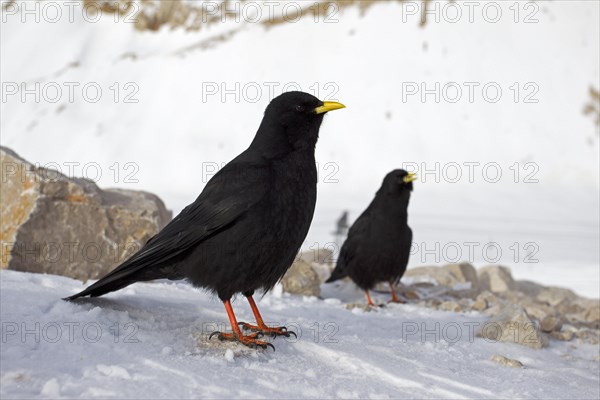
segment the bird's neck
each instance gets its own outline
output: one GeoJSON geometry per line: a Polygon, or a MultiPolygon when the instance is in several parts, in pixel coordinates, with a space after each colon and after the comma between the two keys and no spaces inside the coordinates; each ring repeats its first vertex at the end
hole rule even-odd
{"type": "Polygon", "coordinates": [[[285,158],[291,155],[297,156],[300,155],[314,159],[315,148],[318,137],[318,132],[308,132],[304,129],[297,132],[291,128],[267,126],[263,122],[250,146],[250,148],[257,152],[261,156],[267,159],[278,159],[285,158]]]}
{"type": "Polygon", "coordinates": [[[410,198],[410,193],[403,193],[399,195],[378,192],[371,206],[372,207],[388,210],[386,214],[390,216],[389,220],[395,224],[407,224],[408,215],[407,210],[410,198]]]}

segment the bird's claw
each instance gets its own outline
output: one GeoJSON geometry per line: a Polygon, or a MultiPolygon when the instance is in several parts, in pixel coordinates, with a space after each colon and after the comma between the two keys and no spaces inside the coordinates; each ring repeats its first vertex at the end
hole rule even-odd
{"type": "Polygon", "coordinates": [[[405,304],[407,303],[407,301],[400,299],[392,299],[387,302],[388,303],[405,304]]]}
{"type": "Polygon", "coordinates": [[[254,325],[249,324],[244,322],[239,322],[238,325],[244,330],[250,331],[262,334],[264,335],[267,334],[274,338],[278,336],[282,336],[289,337],[292,335],[297,339],[297,335],[294,331],[290,331],[284,326],[271,328],[266,326],[262,327],[254,325]]]}
{"type": "Polygon", "coordinates": [[[257,332],[253,334],[247,335],[243,335],[239,336],[234,333],[225,333],[216,331],[209,334],[209,340],[211,340],[213,336],[217,335],[218,340],[223,341],[231,341],[238,342],[248,347],[255,349],[259,348],[264,350],[270,347],[275,351],[275,348],[273,344],[264,341],[258,340],[260,338],[264,336],[262,332],[257,332]]]}

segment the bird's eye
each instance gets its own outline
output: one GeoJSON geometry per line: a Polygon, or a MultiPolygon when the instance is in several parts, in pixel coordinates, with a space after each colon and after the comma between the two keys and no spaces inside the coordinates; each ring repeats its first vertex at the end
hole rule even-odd
{"type": "Polygon", "coordinates": [[[299,106],[296,106],[296,111],[300,112],[304,112],[305,111],[305,107],[301,105],[297,105],[299,106]]]}

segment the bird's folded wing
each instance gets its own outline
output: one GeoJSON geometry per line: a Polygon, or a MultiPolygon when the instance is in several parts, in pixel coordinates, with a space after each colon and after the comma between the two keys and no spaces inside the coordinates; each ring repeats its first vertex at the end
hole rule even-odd
{"type": "Polygon", "coordinates": [[[122,264],[99,281],[108,281],[122,277],[140,269],[163,265],[235,222],[257,203],[261,200],[267,191],[269,179],[267,167],[250,163],[238,163],[234,161],[227,165],[212,178],[198,198],[145,244],[140,250],[122,264]]]}

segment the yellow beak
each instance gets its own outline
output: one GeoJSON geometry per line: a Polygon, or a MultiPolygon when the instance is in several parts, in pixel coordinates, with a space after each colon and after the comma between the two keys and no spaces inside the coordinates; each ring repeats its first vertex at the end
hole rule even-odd
{"type": "Polygon", "coordinates": [[[403,180],[406,183],[412,182],[418,179],[415,173],[410,173],[404,177],[403,180]]]}
{"type": "Polygon", "coordinates": [[[315,108],[314,112],[317,114],[320,114],[328,112],[333,110],[345,108],[345,105],[342,104],[338,102],[330,101],[325,101],[323,105],[319,107],[315,108]]]}

